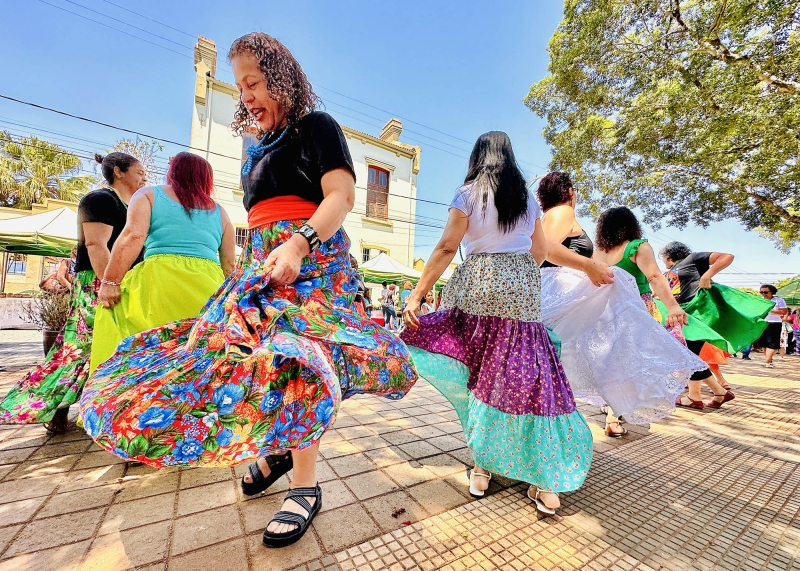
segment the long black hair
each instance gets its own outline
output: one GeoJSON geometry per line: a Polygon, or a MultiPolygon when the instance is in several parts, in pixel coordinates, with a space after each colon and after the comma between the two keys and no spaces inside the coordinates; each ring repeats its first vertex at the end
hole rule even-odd
{"type": "Polygon", "coordinates": [[[505,234],[513,229],[519,220],[528,216],[528,204],[529,196],[526,181],[516,161],[509,137],[504,132],[492,131],[482,135],[477,139],[470,156],[468,170],[464,184],[472,184],[473,198],[475,202],[479,199],[484,212],[491,192],[498,213],[498,224],[505,234]]]}
{"type": "Polygon", "coordinates": [[[599,216],[596,228],[596,235],[595,244],[599,250],[607,252],[628,241],[641,239],[643,235],[640,224],[634,213],[625,206],[611,208],[605,211],[599,216]]]}

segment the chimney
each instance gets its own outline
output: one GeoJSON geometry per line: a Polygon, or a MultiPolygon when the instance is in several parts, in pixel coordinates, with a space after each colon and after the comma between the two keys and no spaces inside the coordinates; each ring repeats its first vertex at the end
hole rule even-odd
{"type": "Polygon", "coordinates": [[[215,76],[217,56],[216,44],[211,40],[202,36],[198,36],[198,40],[194,49],[194,60],[196,67],[198,63],[203,62],[207,67],[211,77],[215,76]]]}
{"type": "Polygon", "coordinates": [[[402,132],[402,122],[398,119],[392,117],[383,128],[379,138],[387,142],[397,142],[402,132]]]}

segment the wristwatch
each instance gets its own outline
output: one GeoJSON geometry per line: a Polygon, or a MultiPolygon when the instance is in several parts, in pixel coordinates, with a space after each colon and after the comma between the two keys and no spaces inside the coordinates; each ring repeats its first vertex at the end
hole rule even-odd
{"type": "Polygon", "coordinates": [[[299,229],[295,231],[295,234],[298,234],[304,237],[307,241],[309,245],[310,249],[310,253],[312,253],[321,246],[321,241],[316,231],[311,227],[307,224],[303,224],[299,229]]]}

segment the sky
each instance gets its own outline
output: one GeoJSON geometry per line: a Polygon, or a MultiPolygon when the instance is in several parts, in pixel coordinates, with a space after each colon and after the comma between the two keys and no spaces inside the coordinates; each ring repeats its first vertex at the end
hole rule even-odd
{"type": "MultiPolygon", "coordinates": [[[[560,3],[552,0],[501,0],[491,3],[444,0],[395,3],[342,0],[335,2],[212,1],[36,0],[13,2],[6,0],[0,25],[0,49],[4,54],[0,93],[186,145],[190,135],[194,85],[193,46],[199,34],[214,40],[220,53],[216,76],[223,81],[234,82],[223,55],[233,39],[251,31],[264,31],[285,43],[302,65],[325,107],[342,124],[378,136],[382,125],[392,117],[400,117],[405,128],[400,140],[422,146],[417,198],[447,204],[466,174],[467,160],[474,140],[487,130],[507,131],[525,174],[530,178],[546,173],[551,154],[541,135],[545,123],[522,104],[531,84],[547,75],[547,44],[562,16],[560,3]]],[[[784,256],[768,241],[731,220],[702,227],[648,229],[647,236],[656,249],[676,238],[698,251],[721,251],[735,254],[734,265],[717,278],[728,285],[754,287],[800,273],[800,251],[784,256]]],[[[0,99],[0,127],[20,136],[35,133],[83,155],[107,150],[126,133],[0,99]]],[[[434,227],[417,226],[415,256],[427,259],[441,232],[434,227]]],[[[438,226],[447,218],[447,206],[418,202],[418,222],[438,226]]],[[[166,144],[161,154],[160,164],[182,147],[166,144]]],[[[590,234],[594,232],[593,220],[581,219],[590,234]]]]}

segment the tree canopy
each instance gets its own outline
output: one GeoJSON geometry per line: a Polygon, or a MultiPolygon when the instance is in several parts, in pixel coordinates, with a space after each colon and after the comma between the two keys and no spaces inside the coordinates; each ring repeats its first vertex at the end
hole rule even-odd
{"type": "Polygon", "coordinates": [[[550,74],[531,87],[525,103],[548,122],[543,135],[553,148],[552,169],[572,172],[585,213],[596,215],[606,207],[623,204],[641,209],[648,224],[683,227],[690,222],[706,227],[712,221],[732,218],[772,239],[781,250],[789,251],[800,238],[800,0],[565,0],[564,17],[549,43],[550,74]]]}
{"type": "Polygon", "coordinates": [[[28,137],[14,137],[6,132],[0,132],[0,206],[30,209],[32,204],[47,198],[76,201],[89,189],[92,183],[92,177],[80,175],[82,159],[54,144],[34,136],[28,137]]]}
{"type": "Polygon", "coordinates": [[[122,152],[135,157],[142,165],[148,174],[148,184],[155,185],[163,183],[165,177],[160,173],[156,163],[156,159],[157,153],[163,150],[163,146],[156,141],[143,141],[138,136],[134,139],[122,139],[115,144],[112,150],[107,152],[122,152]]]}

